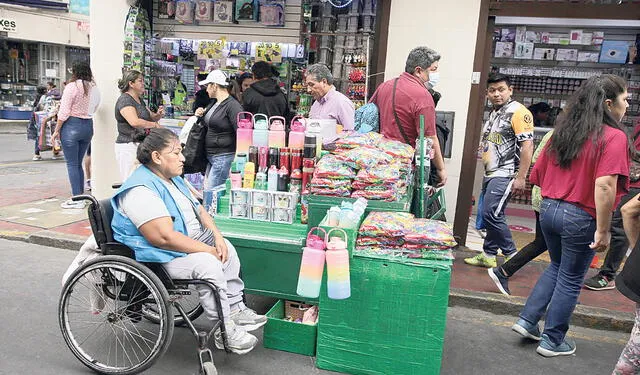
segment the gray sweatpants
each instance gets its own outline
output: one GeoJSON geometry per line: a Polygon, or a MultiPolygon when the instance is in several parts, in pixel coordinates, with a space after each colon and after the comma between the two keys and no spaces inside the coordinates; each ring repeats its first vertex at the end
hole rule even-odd
{"type": "MultiPolygon", "coordinates": [[[[224,264],[213,255],[209,253],[191,253],[184,257],[176,258],[162,265],[171,277],[177,279],[199,279],[211,281],[219,290],[221,304],[224,317],[228,320],[231,310],[236,310],[242,302],[244,285],[239,276],[240,268],[240,262],[234,246],[226,239],[225,240],[228,250],[228,260],[224,264]]],[[[197,287],[201,304],[207,317],[212,320],[217,320],[218,316],[213,295],[209,287],[198,285],[197,287]]]]}

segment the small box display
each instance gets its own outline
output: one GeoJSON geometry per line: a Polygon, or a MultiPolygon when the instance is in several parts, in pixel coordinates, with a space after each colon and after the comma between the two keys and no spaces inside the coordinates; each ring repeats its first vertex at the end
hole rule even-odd
{"type": "Polygon", "coordinates": [[[270,211],[268,207],[260,206],[252,206],[251,209],[251,219],[255,220],[264,221],[269,221],[270,215],[269,216],[269,211],[270,211]]]}
{"type": "Polygon", "coordinates": [[[291,209],[277,208],[273,208],[272,211],[272,216],[271,220],[272,222],[281,223],[286,223],[290,224],[294,222],[293,221],[295,216],[295,210],[291,209]]]}
{"type": "Polygon", "coordinates": [[[287,209],[295,209],[297,202],[297,193],[278,192],[273,194],[273,198],[272,207],[276,208],[287,209]]]}
{"type": "Polygon", "coordinates": [[[271,203],[270,195],[267,191],[253,190],[252,193],[251,203],[253,206],[270,207],[271,203]]]}
{"type": "Polygon", "coordinates": [[[249,194],[250,190],[246,189],[232,189],[231,194],[231,203],[234,204],[249,204],[249,199],[250,195],[249,194]]]}
{"type": "Polygon", "coordinates": [[[232,217],[243,218],[247,218],[248,216],[248,207],[250,207],[246,204],[231,204],[230,207],[230,212],[232,217]]]}

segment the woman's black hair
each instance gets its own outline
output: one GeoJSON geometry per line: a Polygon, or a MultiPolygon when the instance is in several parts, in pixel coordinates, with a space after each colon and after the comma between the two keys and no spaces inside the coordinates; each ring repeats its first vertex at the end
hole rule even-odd
{"type": "Polygon", "coordinates": [[[242,87],[242,84],[246,79],[253,78],[253,74],[248,72],[245,72],[235,78],[239,86],[242,87]]]}
{"type": "Polygon", "coordinates": [[[89,63],[85,61],[78,61],[72,64],[72,82],[79,80],[83,80],[84,95],[88,95],[88,91],[92,81],[93,81],[93,77],[91,69],[89,63]]]}
{"type": "Polygon", "coordinates": [[[143,165],[148,165],[152,162],[152,158],[151,154],[155,151],[159,152],[170,145],[178,139],[178,136],[170,130],[163,128],[152,128],[149,132],[143,131],[136,132],[134,135],[134,142],[139,142],[136,155],[138,161],[143,165]]]}
{"type": "Polygon", "coordinates": [[[136,70],[129,70],[123,73],[123,77],[118,81],[118,87],[121,93],[126,93],[129,89],[129,83],[131,82],[135,82],[138,78],[142,77],[142,73],[136,70]]]}
{"type": "MultiPolygon", "coordinates": [[[[613,117],[608,109],[605,101],[608,99],[614,101],[627,90],[626,82],[620,76],[609,74],[604,74],[587,79],[568,101],[567,107],[557,119],[554,134],[550,140],[547,152],[554,154],[561,168],[569,168],[572,162],[580,153],[585,142],[591,138],[594,143],[598,141],[605,125],[624,131],[618,120],[613,117]]],[[[634,150],[633,146],[629,143],[630,152],[634,150]]]]}

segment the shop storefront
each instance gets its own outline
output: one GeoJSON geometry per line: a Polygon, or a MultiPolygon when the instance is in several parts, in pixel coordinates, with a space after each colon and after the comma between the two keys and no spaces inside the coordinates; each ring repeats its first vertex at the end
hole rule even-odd
{"type": "Polygon", "coordinates": [[[0,118],[11,119],[24,119],[29,117],[37,86],[51,81],[59,87],[71,76],[67,68],[71,66],[66,56],[88,55],[89,40],[88,35],[88,17],[67,12],[66,3],[63,8],[60,3],[43,1],[26,4],[22,6],[2,4],[0,8],[1,27],[0,34],[0,103],[1,111],[0,118]]]}

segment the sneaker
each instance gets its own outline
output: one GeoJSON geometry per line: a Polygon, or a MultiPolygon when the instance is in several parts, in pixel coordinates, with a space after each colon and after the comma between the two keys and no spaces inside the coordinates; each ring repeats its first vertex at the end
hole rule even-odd
{"type": "Polygon", "coordinates": [[[57,160],[62,159],[62,156],[54,154],[55,155],[52,155],[51,159],[53,160],[57,160]]]}
{"type": "Polygon", "coordinates": [[[85,201],[73,201],[69,199],[61,204],[60,207],[64,209],[84,209],[85,207],[85,201]]]}
{"type": "Polygon", "coordinates": [[[510,295],[510,291],[508,285],[508,277],[504,276],[501,271],[497,268],[491,268],[487,270],[490,277],[493,281],[502,294],[506,295],[510,295]]]}
{"type": "Polygon", "coordinates": [[[266,316],[257,314],[254,310],[245,307],[245,308],[234,313],[231,313],[230,318],[236,325],[242,327],[248,332],[256,330],[266,324],[267,320],[266,316]]]}
{"type": "Polygon", "coordinates": [[[515,255],[516,255],[517,251],[514,251],[514,252],[508,255],[504,255],[504,261],[505,263],[512,259],[515,255]]]}
{"type": "Polygon", "coordinates": [[[545,357],[551,357],[571,355],[575,353],[576,349],[576,345],[574,341],[569,339],[565,339],[562,343],[556,345],[551,342],[548,336],[545,333],[542,337],[542,340],[536,350],[537,353],[545,357]]]}
{"type": "Polygon", "coordinates": [[[463,260],[467,264],[475,266],[480,266],[488,268],[492,268],[497,267],[497,262],[495,257],[491,258],[490,258],[483,252],[475,256],[463,260]]]}
{"type": "MultiPolygon", "coordinates": [[[[256,346],[258,339],[243,328],[237,325],[232,321],[226,321],[225,325],[227,336],[227,340],[228,348],[234,353],[242,355],[248,353],[256,346]]],[[[224,347],[221,330],[219,327],[214,334],[215,347],[223,351],[224,347]]]]}
{"type": "Polygon", "coordinates": [[[41,161],[42,159],[41,155],[34,155],[32,159],[32,161],[41,161]]]}
{"type": "Polygon", "coordinates": [[[534,340],[539,341],[541,340],[541,336],[539,328],[537,324],[533,325],[529,323],[523,319],[518,319],[518,321],[512,326],[512,330],[518,333],[522,336],[526,338],[534,340]]]}
{"type": "Polygon", "coordinates": [[[609,290],[615,288],[615,281],[612,279],[610,279],[606,276],[600,274],[596,274],[596,275],[590,278],[585,281],[584,286],[588,289],[596,291],[601,290],[609,290]]]}

